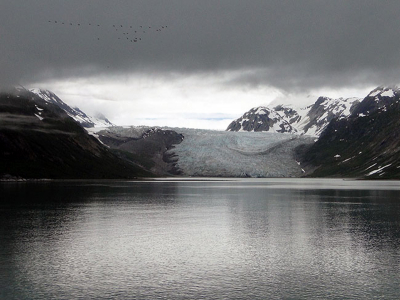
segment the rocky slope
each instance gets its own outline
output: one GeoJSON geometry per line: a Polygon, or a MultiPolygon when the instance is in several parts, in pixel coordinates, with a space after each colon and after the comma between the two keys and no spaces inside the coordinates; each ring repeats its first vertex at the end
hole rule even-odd
{"type": "Polygon", "coordinates": [[[91,136],[60,107],[47,101],[27,90],[16,90],[0,92],[0,178],[133,178],[137,176],[149,176],[150,174],[138,165],[124,161],[114,155],[96,139],[91,136]]]}
{"type": "Polygon", "coordinates": [[[95,134],[100,141],[112,149],[115,154],[126,160],[138,163],[146,169],[159,176],[180,175],[181,171],[176,168],[176,159],[173,154],[166,153],[176,145],[182,142],[184,138],[183,135],[171,130],[147,127],[132,127],[127,128],[119,127],[113,127],[100,131],[95,134]]]}

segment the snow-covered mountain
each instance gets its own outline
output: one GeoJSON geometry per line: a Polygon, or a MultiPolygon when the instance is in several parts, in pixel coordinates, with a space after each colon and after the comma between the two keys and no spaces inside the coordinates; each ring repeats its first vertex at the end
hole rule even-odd
{"type": "Polygon", "coordinates": [[[80,123],[83,127],[87,128],[98,127],[103,127],[116,126],[110,122],[104,115],[100,114],[96,117],[90,116],[85,113],[78,108],[77,107],[73,108],[68,105],[60,99],[57,95],[52,92],[48,90],[38,89],[31,89],[30,91],[37,95],[45,101],[56,105],[63,109],[66,113],[76,121],[80,123]]]}
{"type": "Polygon", "coordinates": [[[85,121],[85,114],[79,110],[72,109],[51,92],[38,90],[34,93],[23,88],[0,93],[0,149],[4,150],[0,156],[0,177],[49,178],[118,178],[154,174],[159,175],[249,177],[297,177],[302,176],[400,179],[400,90],[396,87],[377,87],[363,99],[333,99],[321,97],[313,104],[300,108],[290,105],[274,105],[252,109],[233,125],[233,131],[271,131],[267,132],[238,132],[177,128],[121,127],[114,126],[98,132],[99,128],[91,128],[85,131],[70,115],[85,121]],[[97,132],[96,136],[102,143],[98,143],[93,137],[88,135],[88,131],[97,132]],[[312,135],[318,135],[317,142],[312,135]]]}
{"type": "Polygon", "coordinates": [[[345,118],[332,120],[321,135],[316,143],[304,151],[304,156],[300,160],[303,167],[311,176],[324,177],[355,177],[396,179],[400,178],[400,90],[396,87],[378,87],[372,91],[353,109],[351,115],[345,118]]]}
{"type": "Polygon", "coordinates": [[[378,110],[384,112],[388,110],[388,108],[392,107],[397,104],[400,100],[400,89],[397,87],[388,87],[380,86],[370,92],[358,106],[352,111],[352,116],[356,116],[361,117],[367,116],[374,112],[378,110]]]}
{"type": "Polygon", "coordinates": [[[336,118],[340,119],[348,117],[356,106],[359,104],[362,99],[358,98],[342,98],[334,99],[326,97],[319,97],[315,103],[310,108],[302,122],[299,123],[301,129],[303,134],[319,136],[333,119],[336,118]]]}
{"type": "Polygon", "coordinates": [[[351,113],[355,106],[362,100],[358,98],[345,98],[334,99],[326,97],[319,97],[314,104],[302,107],[293,105],[281,104],[272,104],[271,106],[254,108],[247,112],[241,117],[235,120],[228,126],[227,131],[265,131],[281,133],[291,133],[303,135],[319,136],[332,119],[348,117],[351,113]]]}
{"type": "Polygon", "coordinates": [[[297,129],[292,126],[287,118],[274,109],[266,107],[258,107],[252,109],[244,114],[244,115],[230,124],[227,131],[246,131],[255,132],[266,131],[280,133],[297,133],[297,129]]]}

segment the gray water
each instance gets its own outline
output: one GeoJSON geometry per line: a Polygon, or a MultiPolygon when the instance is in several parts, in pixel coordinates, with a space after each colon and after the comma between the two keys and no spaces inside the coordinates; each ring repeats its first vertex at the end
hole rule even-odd
{"type": "Polygon", "coordinates": [[[0,183],[0,299],[400,299],[400,183],[389,182],[295,179],[234,180],[232,181],[195,181],[111,182],[103,181],[79,182],[0,183]]]}

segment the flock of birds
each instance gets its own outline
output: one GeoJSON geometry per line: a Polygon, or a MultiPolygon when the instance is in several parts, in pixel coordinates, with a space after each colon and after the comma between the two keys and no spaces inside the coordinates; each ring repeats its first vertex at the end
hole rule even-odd
{"type": "MultiPolygon", "coordinates": [[[[75,23],[62,21],[52,20],[48,20],[48,23],[67,26],[80,28],[87,27],[99,28],[113,30],[116,34],[116,39],[132,43],[136,43],[142,40],[143,35],[150,32],[161,32],[169,27],[166,25],[156,27],[148,26],[144,26],[142,25],[138,26],[114,24],[112,25],[104,26],[100,24],[90,23],[75,23]]],[[[96,39],[100,41],[101,39],[100,31],[97,31],[96,39]]]]}

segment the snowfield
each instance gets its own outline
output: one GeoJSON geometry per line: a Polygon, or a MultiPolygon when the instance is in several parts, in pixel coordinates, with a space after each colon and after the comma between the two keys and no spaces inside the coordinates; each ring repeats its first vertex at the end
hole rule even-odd
{"type": "Polygon", "coordinates": [[[184,139],[181,144],[175,145],[175,148],[168,151],[170,153],[174,153],[178,158],[177,167],[187,176],[201,176],[242,177],[300,177],[303,173],[302,169],[294,157],[294,149],[299,145],[313,143],[313,139],[309,137],[287,134],[264,132],[235,132],[192,129],[168,128],[184,135],[184,139]]]}

